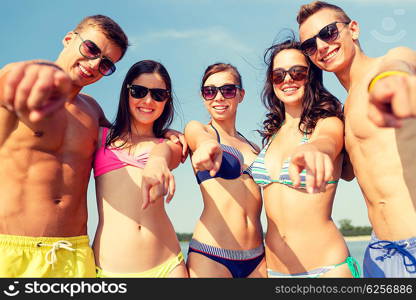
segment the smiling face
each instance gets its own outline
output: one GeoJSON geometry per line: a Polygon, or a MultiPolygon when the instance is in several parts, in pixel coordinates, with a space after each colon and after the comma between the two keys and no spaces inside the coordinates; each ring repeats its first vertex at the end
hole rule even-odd
{"type": "MultiPolygon", "coordinates": [[[[338,38],[330,42],[325,42],[318,37],[315,40],[317,45],[317,49],[314,54],[309,57],[313,63],[323,70],[336,73],[342,71],[348,67],[352,60],[356,50],[353,40],[357,39],[359,30],[358,25],[354,20],[349,25],[340,23],[336,24],[339,33],[338,38]]],[[[318,11],[309,17],[300,25],[299,31],[301,43],[315,35],[324,27],[336,21],[342,22],[344,21],[338,12],[332,9],[325,8],[318,11]]]]}
{"type": "MultiPolygon", "coordinates": [[[[135,98],[131,96],[131,93],[129,93],[129,109],[132,123],[137,127],[145,125],[145,126],[152,125],[162,114],[164,110],[167,100],[160,102],[156,101],[153,99],[150,91],[148,91],[146,95],[142,98],[135,98]]],[[[157,73],[144,73],[132,81],[131,85],[138,85],[152,89],[167,89],[165,82],[161,76],[157,73]]]]}
{"type": "Polygon", "coordinates": [[[101,56],[104,56],[114,63],[120,59],[122,55],[121,49],[107,38],[104,33],[97,28],[90,26],[88,26],[78,34],[71,32],[68,33],[63,40],[64,48],[57,60],[57,62],[69,75],[73,81],[74,85],[80,88],[93,83],[104,77],[99,71],[99,65],[102,58],[93,59],[89,59],[83,56],[80,52],[80,47],[83,41],[90,40],[101,50],[101,56]]]}
{"type": "MultiPolygon", "coordinates": [[[[301,105],[305,92],[305,85],[308,79],[299,80],[295,80],[291,77],[289,73],[286,73],[283,81],[277,84],[273,83],[273,87],[276,97],[282,101],[286,105],[301,105]]],[[[307,60],[303,53],[299,50],[295,49],[287,49],[283,50],[276,54],[273,60],[273,70],[281,69],[288,70],[294,66],[298,66],[309,67],[307,60]]]]}
{"type": "MultiPolygon", "coordinates": [[[[235,97],[226,99],[219,90],[215,97],[211,100],[204,100],[204,103],[207,109],[211,116],[215,120],[226,120],[231,118],[235,118],[237,110],[238,105],[243,99],[245,93],[243,89],[237,89],[235,97]]],[[[208,77],[203,85],[204,87],[208,86],[219,87],[226,85],[240,85],[233,73],[229,71],[221,71],[213,74],[208,77]]]]}

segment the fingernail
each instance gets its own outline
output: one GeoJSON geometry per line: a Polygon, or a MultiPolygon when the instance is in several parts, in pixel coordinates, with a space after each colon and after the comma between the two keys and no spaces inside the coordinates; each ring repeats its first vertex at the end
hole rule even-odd
{"type": "Polygon", "coordinates": [[[319,193],[320,191],[318,188],[314,188],[313,191],[313,193],[319,193]]]}

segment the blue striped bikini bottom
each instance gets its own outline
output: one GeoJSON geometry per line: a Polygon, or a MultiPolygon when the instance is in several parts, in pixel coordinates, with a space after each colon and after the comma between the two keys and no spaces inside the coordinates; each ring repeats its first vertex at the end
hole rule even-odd
{"type": "Polygon", "coordinates": [[[188,253],[193,252],[203,255],[225,266],[232,274],[233,278],[244,278],[251,274],[257,267],[264,257],[264,245],[262,244],[258,247],[253,249],[247,250],[238,250],[224,249],[208,245],[200,242],[194,239],[192,239],[189,244],[189,248],[188,253]]]}

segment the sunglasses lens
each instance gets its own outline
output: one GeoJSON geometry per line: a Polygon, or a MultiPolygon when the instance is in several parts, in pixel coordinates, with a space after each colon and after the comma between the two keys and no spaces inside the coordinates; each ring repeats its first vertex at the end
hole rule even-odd
{"type": "Polygon", "coordinates": [[[133,85],[132,87],[131,85],[130,92],[131,96],[135,98],[142,98],[146,96],[148,92],[148,89],[142,86],[137,85],[133,85]]]}
{"type": "Polygon", "coordinates": [[[291,76],[293,80],[298,80],[296,81],[304,80],[307,76],[307,67],[299,66],[296,66],[292,67],[290,71],[289,71],[291,76]]]}
{"type": "Polygon", "coordinates": [[[326,42],[330,42],[335,40],[338,36],[338,29],[336,23],[334,24],[330,24],[322,29],[319,33],[319,38],[326,42]]]}
{"type": "Polygon", "coordinates": [[[165,101],[168,97],[168,91],[163,89],[150,89],[152,97],[155,101],[161,102],[165,101]]]}
{"type": "Polygon", "coordinates": [[[103,58],[100,63],[99,67],[100,73],[104,75],[104,76],[108,76],[115,72],[116,68],[113,62],[112,63],[109,59],[103,58]]]}
{"type": "Polygon", "coordinates": [[[101,51],[100,50],[92,41],[86,40],[81,44],[80,50],[82,55],[88,58],[94,58],[100,55],[101,51]]]}
{"type": "Polygon", "coordinates": [[[301,44],[301,49],[306,55],[310,56],[314,54],[317,49],[316,47],[317,47],[315,38],[312,38],[305,41],[301,44]]]}
{"type": "Polygon", "coordinates": [[[219,88],[223,96],[227,99],[232,98],[236,96],[237,87],[234,85],[225,85],[219,88]]]}
{"type": "Polygon", "coordinates": [[[272,80],[274,84],[279,84],[284,81],[284,80],[286,73],[287,72],[280,70],[278,70],[273,72],[272,80]]]}
{"type": "Polygon", "coordinates": [[[207,100],[211,100],[214,99],[217,93],[217,89],[216,87],[206,86],[207,87],[203,87],[201,91],[203,98],[207,100]]]}

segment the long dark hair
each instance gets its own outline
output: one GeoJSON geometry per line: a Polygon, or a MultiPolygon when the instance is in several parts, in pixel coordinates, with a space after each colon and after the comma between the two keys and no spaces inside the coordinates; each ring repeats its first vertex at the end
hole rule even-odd
{"type": "MultiPolygon", "coordinates": [[[[342,105],[339,100],[328,91],[326,89],[323,84],[323,76],[322,71],[317,67],[306,57],[309,68],[307,81],[305,85],[305,92],[302,104],[303,109],[298,127],[301,132],[307,134],[311,134],[315,128],[316,124],[319,119],[328,117],[335,116],[343,120],[342,105]]],[[[300,49],[300,42],[294,40],[294,38],[291,38],[282,43],[274,44],[265,51],[264,58],[267,68],[265,83],[261,96],[263,103],[269,112],[266,115],[266,119],[263,123],[264,130],[258,132],[261,133],[263,145],[271,138],[274,133],[278,131],[285,119],[285,108],[284,104],[280,99],[276,97],[273,87],[272,76],[274,58],[279,52],[289,49],[294,49],[302,53],[300,49]]]]}
{"type": "Polygon", "coordinates": [[[165,67],[161,63],[150,60],[144,60],[136,63],[130,68],[126,75],[121,88],[118,110],[115,121],[112,124],[110,128],[110,132],[106,140],[106,146],[110,146],[115,141],[119,139],[124,140],[120,147],[124,146],[131,137],[131,118],[129,110],[129,91],[127,85],[132,83],[134,79],[138,78],[141,74],[147,74],[156,73],[160,75],[165,82],[166,88],[169,92],[169,97],[166,101],[162,115],[153,123],[153,132],[156,137],[162,137],[166,130],[172,124],[174,113],[174,107],[172,93],[171,79],[165,67]]]}

